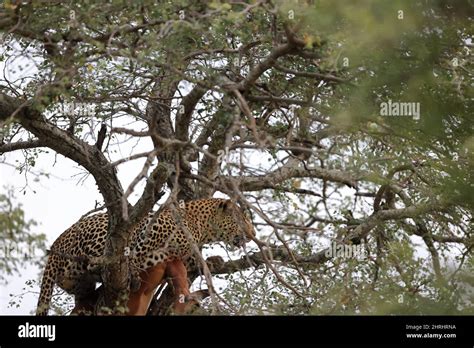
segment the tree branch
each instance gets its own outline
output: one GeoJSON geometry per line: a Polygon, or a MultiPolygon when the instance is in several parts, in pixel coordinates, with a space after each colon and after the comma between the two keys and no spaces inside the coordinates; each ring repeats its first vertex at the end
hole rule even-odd
{"type": "Polygon", "coordinates": [[[347,80],[330,74],[326,74],[310,72],[299,71],[286,68],[277,64],[276,63],[275,68],[276,69],[283,72],[297,76],[298,76],[317,79],[322,80],[338,82],[348,82],[347,80]]]}
{"type": "MultiPolygon", "coordinates": [[[[301,161],[293,158],[287,161],[283,166],[265,175],[259,176],[246,176],[240,178],[239,187],[241,191],[258,191],[263,189],[272,188],[290,178],[316,178],[328,181],[342,183],[352,187],[357,187],[357,178],[352,177],[350,174],[340,171],[314,167],[306,168],[301,166],[301,161]]],[[[222,176],[222,181],[229,183],[230,178],[226,176],[222,176]]]]}
{"type": "Polygon", "coordinates": [[[250,101],[255,102],[259,102],[266,101],[276,103],[278,104],[291,105],[310,106],[314,104],[310,101],[301,100],[292,98],[278,97],[271,95],[264,96],[260,95],[247,95],[246,98],[250,101]]]}
{"type": "Polygon", "coordinates": [[[10,152],[18,150],[25,150],[34,148],[43,147],[44,143],[40,140],[36,139],[31,139],[33,140],[24,141],[20,141],[12,143],[8,143],[0,145],[0,155],[4,153],[10,152]]]}
{"type": "Polygon", "coordinates": [[[276,47],[273,49],[271,53],[251,70],[244,80],[237,84],[237,89],[244,91],[248,90],[257,80],[265,71],[274,66],[278,58],[290,53],[294,51],[299,47],[304,47],[294,42],[289,42],[276,47]]]}
{"type": "Polygon", "coordinates": [[[305,46],[305,43],[295,37],[294,32],[289,29],[286,32],[289,41],[274,48],[267,57],[254,66],[247,76],[241,81],[239,83],[235,84],[235,88],[241,91],[245,91],[249,90],[262,74],[267,70],[274,66],[279,58],[286,55],[297,51],[305,46]]]}
{"type": "Polygon", "coordinates": [[[405,208],[397,209],[380,210],[374,213],[347,235],[344,240],[356,242],[363,238],[378,224],[383,221],[410,218],[417,218],[421,215],[435,211],[444,210],[446,207],[444,203],[438,202],[434,202],[430,204],[421,204],[417,206],[413,205],[405,208]]]}
{"type": "Polygon", "coordinates": [[[189,134],[188,134],[191,117],[199,100],[203,97],[207,90],[199,85],[196,85],[182,100],[180,106],[178,106],[178,110],[176,122],[176,135],[177,139],[184,141],[189,141],[189,134]],[[181,109],[183,111],[181,114],[181,109]]]}

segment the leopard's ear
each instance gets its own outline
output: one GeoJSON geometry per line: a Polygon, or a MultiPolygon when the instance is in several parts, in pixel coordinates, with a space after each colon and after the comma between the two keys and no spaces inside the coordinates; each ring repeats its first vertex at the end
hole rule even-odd
{"type": "Polygon", "coordinates": [[[231,200],[225,200],[220,202],[218,207],[219,211],[220,211],[224,213],[229,213],[231,210],[233,206],[233,204],[231,200]]]}

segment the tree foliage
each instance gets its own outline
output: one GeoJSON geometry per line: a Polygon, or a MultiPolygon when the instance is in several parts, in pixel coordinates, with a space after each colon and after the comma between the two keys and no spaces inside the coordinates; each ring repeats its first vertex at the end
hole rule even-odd
{"type": "MultiPolygon", "coordinates": [[[[354,3],[323,1],[187,2],[68,1],[46,5],[42,2],[6,3],[0,16],[0,29],[4,32],[2,58],[9,73],[1,80],[0,121],[3,125],[0,153],[23,149],[27,155],[38,148],[49,148],[79,163],[96,180],[111,219],[106,257],[120,257],[116,265],[128,264],[122,253],[127,234],[166,191],[171,201],[210,197],[220,191],[251,210],[261,244],[250,246],[244,254],[231,254],[210,267],[216,282],[223,285],[218,300],[222,312],[233,314],[472,313],[472,232],[474,145],[472,114],[472,1],[361,1],[354,3]],[[131,185],[124,190],[115,172],[124,162],[147,158],[131,185]],[[382,103],[419,105],[419,116],[383,116],[382,103]],[[361,259],[331,254],[340,245],[360,246],[363,255],[361,259]],[[127,201],[142,181],[144,191],[133,206],[127,201]],[[147,140],[149,151],[136,152],[132,144],[147,140]]],[[[104,284],[115,290],[129,287],[127,267],[108,267],[103,271],[104,284]]],[[[166,290],[157,301],[166,304],[166,290]]],[[[189,274],[200,277],[195,268],[189,274]]]]}
{"type": "Polygon", "coordinates": [[[2,254],[0,258],[0,268],[2,272],[0,275],[0,284],[6,281],[5,276],[18,274],[23,266],[34,264],[39,264],[41,253],[45,248],[46,235],[39,233],[32,233],[31,228],[36,225],[36,222],[25,218],[25,212],[20,204],[15,203],[15,198],[10,188],[5,194],[0,194],[0,250],[2,254]]]}

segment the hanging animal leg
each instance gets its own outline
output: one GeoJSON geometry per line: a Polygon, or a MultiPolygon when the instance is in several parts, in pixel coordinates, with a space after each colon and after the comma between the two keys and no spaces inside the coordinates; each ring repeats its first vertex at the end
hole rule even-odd
{"type": "Polygon", "coordinates": [[[164,262],[156,265],[140,273],[141,283],[139,290],[135,292],[130,293],[128,304],[128,315],[146,315],[147,311],[156,289],[160,284],[163,281],[167,264],[168,263],[164,262]]]}
{"type": "Polygon", "coordinates": [[[174,312],[177,314],[184,314],[189,312],[193,308],[197,305],[199,305],[198,301],[192,298],[189,288],[189,285],[187,277],[187,270],[181,259],[177,259],[167,263],[166,275],[172,279],[172,283],[174,290],[175,297],[174,306],[174,312]]]}

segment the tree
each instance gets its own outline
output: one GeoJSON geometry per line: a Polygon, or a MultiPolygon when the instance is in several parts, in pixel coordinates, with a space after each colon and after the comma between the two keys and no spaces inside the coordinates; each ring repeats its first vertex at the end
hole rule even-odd
{"type": "MultiPolygon", "coordinates": [[[[3,78],[0,95],[1,152],[48,148],[76,162],[94,177],[110,218],[103,276],[105,305],[116,309],[131,285],[125,249],[128,234],[166,191],[172,201],[210,197],[220,191],[251,210],[261,242],[240,259],[227,261],[214,257],[209,260],[210,271],[227,275],[229,285],[218,300],[227,313],[339,313],[428,311],[426,304],[439,304],[433,311],[465,312],[469,307],[468,291],[472,266],[473,151],[472,94],[472,41],[469,36],[470,4],[439,0],[380,3],[365,0],[365,7],[325,1],[191,2],[181,1],[156,5],[150,2],[73,2],[44,4],[36,1],[6,2],[0,16],[0,28],[3,32],[3,61],[8,70],[23,70],[25,64],[35,65],[32,73],[19,75],[15,81],[3,78]],[[117,166],[139,158],[147,158],[133,183],[124,190],[116,175],[117,166]],[[151,150],[115,160],[114,153],[121,143],[150,139],[151,150]],[[142,180],[145,188],[134,206],[128,199],[142,180]],[[351,250],[364,252],[362,261],[353,257],[351,250]],[[429,256],[429,262],[418,257],[424,250],[429,256]],[[256,266],[256,272],[243,271],[256,266]]],[[[170,296],[167,290],[160,297],[154,312],[160,312],[170,296]]]]}
{"type": "Polygon", "coordinates": [[[37,224],[34,220],[27,220],[22,206],[15,204],[15,198],[12,189],[8,189],[6,194],[0,194],[0,248],[2,255],[0,259],[0,269],[2,269],[2,274],[0,277],[0,282],[5,282],[5,275],[11,275],[19,273],[20,268],[25,267],[29,261],[37,262],[38,260],[33,257],[41,250],[45,249],[45,234],[30,233],[31,227],[37,224]]]}

